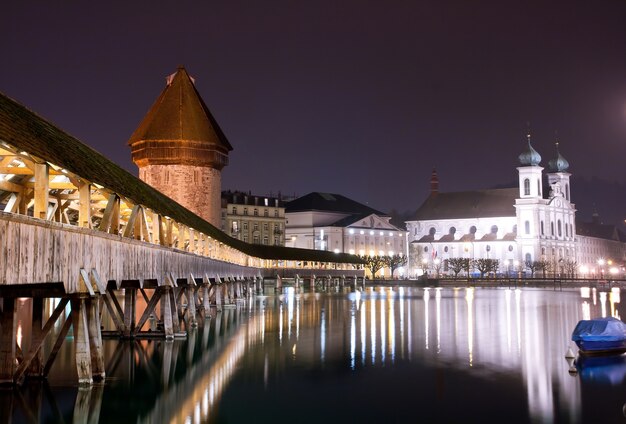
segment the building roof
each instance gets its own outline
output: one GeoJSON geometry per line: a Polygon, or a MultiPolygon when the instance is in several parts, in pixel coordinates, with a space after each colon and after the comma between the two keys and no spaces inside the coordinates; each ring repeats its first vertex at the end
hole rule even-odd
{"type": "Polygon", "coordinates": [[[91,148],[0,92],[0,140],[23,151],[61,167],[85,179],[91,183],[96,183],[130,200],[171,218],[251,256],[267,259],[308,260],[324,262],[336,262],[357,263],[361,262],[353,255],[323,251],[290,248],[278,246],[253,245],[232,238],[195,214],[153,188],[91,148]]]}
{"type": "Polygon", "coordinates": [[[621,241],[625,241],[622,234],[615,225],[609,224],[605,224],[594,222],[588,222],[576,221],[576,231],[577,235],[592,237],[608,240],[621,241]]]}
{"type": "Polygon", "coordinates": [[[287,213],[295,212],[312,211],[337,212],[361,216],[374,214],[381,216],[388,217],[388,214],[381,212],[341,195],[328,193],[317,192],[313,192],[306,195],[285,203],[285,209],[287,213]]]}
{"type": "Polygon", "coordinates": [[[415,220],[461,219],[476,218],[503,217],[516,217],[515,202],[519,195],[519,188],[504,188],[502,189],[495,189],[472,191],[440,193],[429,196],[418,209],[415,215],[415,220]]]}
{"type": "Polygon", "coordinates": [[[175,73],[167,78],[167,85],[156,100],[128,141],[129,145],[145,140],[161,142],[182,141],[193,141],[202,142],[213,148],[217,148],[226,152],[231,151],[232,147],[195,87],[194,82],[183,67],[179,67],[175,73]]]}

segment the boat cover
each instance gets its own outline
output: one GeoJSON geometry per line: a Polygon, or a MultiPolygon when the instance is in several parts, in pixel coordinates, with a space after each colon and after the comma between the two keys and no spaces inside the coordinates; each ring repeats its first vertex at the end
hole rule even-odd
{"type": "Polygon", "coordinates": [[[589,320],[583,320],[579,321],[572,333],[572,341],[615,341],[624,340],[626,337],[626,324],[620,320],[612,317],[606,317],[589,320]]]}

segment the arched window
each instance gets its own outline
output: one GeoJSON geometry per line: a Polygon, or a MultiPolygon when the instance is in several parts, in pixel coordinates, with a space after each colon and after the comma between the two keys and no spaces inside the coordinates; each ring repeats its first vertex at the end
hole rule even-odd
{"type": "Polygon", "coordinates": [[[428,246],[425,246],[424,248],[424,252],[428,252],[428,246]]]}
{"type": "Polygon", "coordinates": [[[429,231],[429,235],[434,236],[436,234],[436,230],[435,227],[430,227],[429,231]]]}
{"type": "Polygon", "coordinates": [[[530,234],[530,223],[527,219],[527,222],[526,220],[524,224],[525,230],[525,234],[530,234]]]}
{"type": "Polygon", "coordinates": [[[478,231],[477,230],[476,226],[471,226],[469,232],[470,234],[474,234],[478,231]]]}
{"type": "Polygon", "coordinates": [[[490,252],[491,248],[491,246],[489,245],[486,246],[486,251],[489,252],[490,252]]]}
{"type": "Polygon", "coordinates": [[[513,246],[511,245],[508,246],[508,251],[511,252],[513,251],[513,246]]]}
{"type": "Polygon", "coordinates": [[[565,233],[566,237],[569,237],[569,227],[567,223],[565,225],[565,233]]]}
{"type": "Polygon", "coordinates": [[[541,195],[541,186],[540,181],[541,180],[537,179],[537,191],[538,195],[541,195]]]}
{"type": "Polygon", "coordinates": [[[558,219],[557,224],[558,237],[561,237],[562,235],[562,227],[561,220],[559,220],[558,219]]]}
{"type": "Polygon", "coordinates": [[[541,235],[544,235],[544,223],[542,220],[540,223],[540,227],[541,235]]]}
{"type": "Polygon", "coordinates": [[[449,249],[448,246],[445,246],[444,248],[444,252],[447,253],[449,249]]]}
{"type": "Polygon", "coordinates": [[[570,197],[569,184],[566,184],[565,187],[565,192],[566,200],[570,201],[570,197]]]}
{"type": "Polygon", "coordinates": [[[525,257],[525,261],[528,263],[532,262],[532,257],[530,253],[526,253],[525,257]]]}
{"type": "Polygon", "coordinates": [[[528,178],[525,178],[523,182],[524,190],[524,195],[530,195],[530,182],[528,178]]]}
{"type": "Polygon", "coordinates": [[[453,225],[451,228],[450,226],[449,233],[450,235],[454,235],[456,233],[456,229],[453,225]]]}
{"type": "Polygon", "coordinates": [[[491,228],[491,234],[497,234],[498,230],[498,229],[497,225],[493,225],[491,228]]]}
{"type": "Polygon", "coordinates": [[[554,222],[551,222],[551,234],[553,237],[555,233],[554,230],[554,222]]]}

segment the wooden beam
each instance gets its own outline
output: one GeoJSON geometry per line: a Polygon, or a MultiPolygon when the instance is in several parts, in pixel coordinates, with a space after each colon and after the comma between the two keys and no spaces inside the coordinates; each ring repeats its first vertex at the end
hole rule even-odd
{"type": "Polygon", "coordinates": [[[23,192],[24,188],[23,186],[6,180],[0,179],[0,190],[12,192],[19,193],[23,192]]]}
{"type": "Polygon", "coordinates": [[[87,183],[82,183],[79,188],[79,220],[78,224],[80,227],[91,228],[91,185],[87,183]]]}
{"type": "MultiPolygon", "coordinates": [[[[105,209],[102,214],[100,223],[98,229],[102,231],[108,232],[112,234],[119,234],[120,212],[120,198],[114,193],[109,196],[105,209]]],[[[97,212],[96,216],[100,215],[97,212]]]]}
{"type": "Polygon", "coordinates": [[[146,209],[142,207],[141,210],[141,231],[142,235],[141,239],[146,242],[153,243],[153,237],[150,230],[147,219],[146,209]]]}
{"type": "Polygon", "coordinates": [[[34,174],[32,170],[26,167],[16,167],[0,166],[0,174],[3,174],[8,175],[6,174],[15,175],[32,175],[34,174]]]}
{"type": "Polygon", "coordinates": [[[48,210],[49,186],[49,166],[45,163],[41,164],[35,164],[34,198],[34,218],[46,219],[48,210]]]}
{"type": "MultiPolygon", "coordinates": [[[[129,238],[134,235],[133,234],[135,229],[135,225],[139,215],[139,211],[140,207],[139,205],[135,205],[132,210],[130,217],[128,219],[122,235],[129,238]]],[[[137,234],[135,234],[135,237],[137,237],[137,234]]]]}

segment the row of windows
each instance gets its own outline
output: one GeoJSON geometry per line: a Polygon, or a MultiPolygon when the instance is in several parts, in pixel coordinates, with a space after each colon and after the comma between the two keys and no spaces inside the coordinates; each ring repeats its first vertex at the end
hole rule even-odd
{"type": "MultiPolygon", "coordinates": [[[[233,221],[231,229],[235,232],[239,230],[239,225],[238,221],[233,221]]],[[[249,228],[249,223],[246,221],[242,221],[241,226],[242,230],[247,231],[249,228]]],[[[273,231],[282,231],[282,224],[277,223],[273,225],[273,231]]],[[[253,231],[259,230],[259,222],[253,222],[252,227],[253,231]]],[[[263,223],[263,231],[269,231],[269,223],[263,223]]]]}
{"type": "MultiPolygon", "coordinates": [[[[471,251],[470,250],[474,248],[472,243],[471,247],[467,245],[463,246],[463,252],[467,253],[471,251]]],[[[444,246],[444,250],[443,248],[444,253],[449,253],[447,252],[453,253],[454,247],[452,247],[444,246]]],[[[490,252],[492,249],[491,245],[487,245],[486,244],[485,249],[486,252],[490,252]]],[[[507,249],[511,253],[514,249],[513,245],[509,245],[507,249]]],[[[426,253],[430,252],[429,251],[429,247],[424,245],[423,250],[426,253]]]]}
{"type": "MultiPolygon", "coordinates": [[[[261,239],[258,235],[254,235],[252,239],[252,243],[255,244],[261,244],[261,239]]],[[[265,235],[262,239],[262,244],[265,245],[269,245],[269,237],[265,235]]],[[[274,237],[273,240],[273,244],[277,246],[281,245],[279,237],[274,237]]],[[[249,241],[247,234],[242,235],[242,241],[247,242],[249,241]]]]}
{"type": "MultiPolygon", "coordinates": [[[[232,212],[233,216],[238,214],[238,209],[235,205],[232,208],[232,212]]],[[[254,207],[253,212],[253,216],[259,216],[259,209],[254,207]]],[[[269,210],[264,208],[263,212],[263,216],[265,217],[269,217],[269,210]]],[[[244,207],[243,209],[243,213],[244,217],[249,215],[248,210],[249,209],[244,207]]],[[[279,217],[279,210],[275,208],[274,213],[274,217],[279,217]]]]}
{"type": "MultiPolygon", "coordinates": [[[[493,234],[497,234],[499,230],[498,226],[497,225],[493,225],[490,229],[490,233],[493,234]]],[[[451,226],[448,231],[448,234],[453,235],[457,232],[457,229],[453,226],[451,226]]],[[[429,230],[429,235],[434,236],[437,232],[435,227],[430,227],[429,230]]],[[[477,230],[476,226],[471,226],[469,229],[469,234],[474,234],[478,231],[477,230]]],[[[414,235],[417,236],[419,231],[415,227],[414,231],[414,235]]],[[[513,233],[517,232],[517,227],[515,224],[513,227],[513,233]]]]}
{"type": "MultiPolygon", "coordinates": [[[[560,219],[557,222],[557,231],[558,237],[563,237],[563,227],[565,230],[565,237],[573,237],[574,233],[573,232],[573,225],[570,223],[566,223],[563,225],[560,219]]],[[[525,233],[530,235],[530,222],[525,220],[525,233]]],[[[551,236],[555,236],[555,227],[554,222],[550,222],[550,230],[551,236]]],[[[540,223],[540,234],[545,235],[544,221],[542,220],[540,223]]]]}

